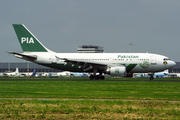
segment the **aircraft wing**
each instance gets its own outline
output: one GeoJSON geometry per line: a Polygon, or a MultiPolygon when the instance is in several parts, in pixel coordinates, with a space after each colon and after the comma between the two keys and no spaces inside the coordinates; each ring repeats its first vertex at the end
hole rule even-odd
{"type": "Polygon", "coordinates": [[[77,60],[65,58],[60,58],[56,56],[56,58],[63,60],[64,60],[64,62],[70,63],[75,65],[79,65],[81,69],[81,67],[85,70],[83,71],[87,71],[93,69],[103,70],[107,69],[108,65],[108,64],[96,62],[89,61],[77,60]]]}
{"type": "Polygon", "coordinates": [[[3,75],[7,76],[8,74],[7,73],[3,73],[3,75]]]}
{"type": "Polygon", "coordinates": [[[33,55],[28,55],[21,53],[19,53],[8,51],[8,53],[16,55],[14,56],[22,59],[25,59],[31,61],[35,61],[33,60],[37,59],[37,56],[33,55]]]}
{"type": "Polygon", "coordinates": [[[4,76],[12,76],[16,74],[13,73],[3,73],[4,76]]]}

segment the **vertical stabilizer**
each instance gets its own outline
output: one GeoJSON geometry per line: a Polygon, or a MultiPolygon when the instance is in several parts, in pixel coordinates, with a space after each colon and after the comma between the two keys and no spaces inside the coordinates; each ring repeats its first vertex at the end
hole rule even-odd
{"type": "Polygon", "coordinates": [[[22,48],[23,52],[47,52],[51,51],[47,49],[34,35],[22,24],[13,24],[14,29],[18,38],[20,44],[22,48]]]}
{"type": "Polygon", "coordinates": [[[15,74],[19,74],[19,69],[17,68],[16,67],[15,74]]]}
{"type": "Polygon", "coordinates": [[[36,74],[36,70],[35,68],[32,74],[32,76],[35,76],[36,74]]]}

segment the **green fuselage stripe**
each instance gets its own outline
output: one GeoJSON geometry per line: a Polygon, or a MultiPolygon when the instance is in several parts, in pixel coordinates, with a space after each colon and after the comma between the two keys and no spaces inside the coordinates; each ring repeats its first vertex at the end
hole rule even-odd
{"type": "MultiPolygon", "coordinates": [[[[81,72],[84,70],[83,65],[81,68],[79,65],[75,65],[70,63],[66,64],[59,64],[53,63],[51,64],[39,64],[41,65],[53,68],[65,71],[80,72],[81,72]]],[[[127,73],[128,73],[138,64],[129,64],[126,68],[127,73]]],[[[92,69],[88,71],[84,71],[85,72],[93,72],[93,69],[92,69]]]]}
{"type": "Polygon", "coordinates": [[[138,64],[129,64],[126,68],[127,73],[128,73],[138,64]]]}

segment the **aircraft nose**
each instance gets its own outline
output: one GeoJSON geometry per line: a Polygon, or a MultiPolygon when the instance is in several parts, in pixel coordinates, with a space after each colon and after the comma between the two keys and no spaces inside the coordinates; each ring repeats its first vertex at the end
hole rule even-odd
{"type": "Polygon", "coordinates": [[[177,64],[173,61],[170,61],[169,64],[172,68],[173,67],[177,64]]]}
{"type": "Polygon", "coordinates": [[[172,63],[173,61],[173,66],[177,65],[176,64],[173,60],[172,63]]]}

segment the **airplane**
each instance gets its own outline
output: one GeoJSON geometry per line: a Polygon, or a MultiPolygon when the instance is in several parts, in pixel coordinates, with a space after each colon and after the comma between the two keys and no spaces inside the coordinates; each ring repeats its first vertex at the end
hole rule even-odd
{"type": "Polygon", "coordinates": [[[66,71],[62,71],[64,72],[52,73],[44,73],[40,75],[43,77],[74,77],[74,74],[72,72],[66,71]]]}
{"type": "Polygon", "coordinates": [[[41,77],[58,77],[57,73],[53,73],[55,74],[45,72],[45,73],[40,74],[41,77]]]}
{"type": "Polygon", "coordinates": [[[176,65],[176,63],[167,57],[163,55],[148,53],[58,53],[50,50],[43,45],[23,24],[13,24],[14,29],[20,44],[23,51],[24,52],[20,53],[10,51],[7,53],[13,54],[18,58],[26,60],[42,65],[53,68],[58,69],[65,71],[77,72],[94,73],[89,76],[90,79],[105,79],[104,75],[102,74],[108,74],[112,76],[116,76],[123,77],[127,76],[130,73],[149,73],[150,75],[150,80],[153,80],[153,74],[156,72],[162,71],[166,69],[168,69],[176,65]],[[100,75],[96,75],[97,72],[100,75]]]}
{"type": "Polygon", "coordinates": [[[169,73],[169,76],[172,78],[180,78],[180,73],[169,73]]]}
{"type": "Polygon", "coordinates": [[[29,72],[21,73],[21,75],[28,77],[35,77],[36,73],[36,69],[35,68],[33,72],[29,72]]]}
{"type": "MultiPolygon", "coordinates": [[[[168,74],[168,69],[160,72],[155,72],[153,75],[154,78],[161,78],[167,76],[168,76],[169,72],[168,74]]],[[[144,78],[145,78],[149,77],[148,73],[140,73],[138,74],[136,73],[135,77],[144,78]]]]}
{"type": "Polygon", "coordinates": [[[58,72],[57,75],[61,77],[66,76],[73,77],[75,75],[71,72],[67,71],[62,71],[64,72],[58,72]]]}
{"type": "Polygon", "coordinates": [[[4,76],[11,77],[15,77],[19,76],[19,69],[17,67],[16,70],[13,72],[11,72],[3,73],[4,76]]]}
{"type": "Polygon", "coordinates": [[[154,73],[154,77],[159,78],[161,78],[165,76],[168,76],[169,72],[168,73],[168,69],[161,72],[158,72],[154,73]]]}
{"type": "Polygon", "coordinates": [[[90,76],[86,73],[80,73],[74,72],[73,75],[75,77],[87,77],[90,76]]]}
{"type": "Polygon", "coordinates": [[[43,73],[41,74],[40,75],[40,76],[45,77],[49,77],[50,76],[49,73],[43,73]]]}

